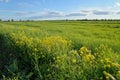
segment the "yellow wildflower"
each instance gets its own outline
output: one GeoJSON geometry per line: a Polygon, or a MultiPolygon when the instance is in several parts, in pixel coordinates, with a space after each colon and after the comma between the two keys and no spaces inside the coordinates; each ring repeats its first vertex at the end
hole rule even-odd
{"type": "Polygon", "coordinates": [[[100,77],[100,80],[103,80],[103,77],[100,77]]]}
{"type": "Polygon", "coordinates": [[[118,71],[118,74],[120,74],[120,71],[118,71]]]}
{"type": "Polygon", "coordinates": [[[72,59],[72,63],[76,63],[76,59],[72,59]]]}
{"type": "Polygon", "coordinates": [[[72,50],[69,52],[75,55],[77,55],[78,54],[76,50],[72,50]]]}
{"type": "Polygon", "coordinates": [[[116,63],[112,63],[112,66],[120,67],[120,64],[116,63]]]}
{"type": "Polygon", "coordinates": [[[104,68],[110,68],[111,67],[110,64],[106,64],[108,65],[104,65],[104,68]]]}
{"type": "Polygon", "coordinates": [[[111,62],[109,58],[105,58],[105,61],[109,63],[110,62],[111,62]]]}
{"type": "Polygon", "coordinates": [[[104,62],[103,58],[102,60],[101,58],[100,62],[104,62]]]}
{"type": "Polygon", "coordinates": [[[110,68],[110,65],[108,63],[107,67],[110,68]]]}
{"type": "Polygon", "coordinates": [[[109,80],[109,76],[106,76],[106,80],[109,80]]]}
{"type": "Polygon", "coordinates": [[[37,48],[34,48],[35,52],[38,51],[37,48]]]}

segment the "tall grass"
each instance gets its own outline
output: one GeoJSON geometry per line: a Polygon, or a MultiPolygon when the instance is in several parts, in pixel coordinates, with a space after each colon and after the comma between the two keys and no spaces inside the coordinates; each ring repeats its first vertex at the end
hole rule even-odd
{"type": "Polygon", "coordinates": [[[117,31],[119,31],[119,27],[118,29],[108,29],[114,25],[119,25],[114,22],[115,24],[112,23],[107,29],[106,24],[111,22],[98,22],[97,23],[91,22],[87,22],[71,21],[67,22],[61,21],[52,21],[50,22],[22,22],[4,23],[0,23],[1,26],[0,31],[0,75],[0,79],[7,80],[92,80],[90,79],[97,80],[119,80],[120,78],[120,57],[119,50],[120,46],[119,45],[119,32],[116,32],[117,31]],[[108,31],[102,31],[103,27],[106,27],[103,29],[108,31]],[[96,24],[100,26],[96,28],[96,24]],[[115,32],[116,33],[108,33],[111,32],[115,32]],[[114,44],[110,43],[113,42],[114,44]],[[114,38],[113,40],[111,39],[114,38]]]}
{"type": "MultiPolygon", "coordinates": [[[[84,45],[92,49],[93,49],[101,45],[102,44],[104,44],[110,46],[115,52],[120,53],[120,27],[119,25],[120,21],[40,21],[36,22],[22,22],[2,23],[2,25],[9,26],[7,25],[11,26],[15,26],[18,27],[25,26],[30,27],[26,29],[33,28],[35,28],[40,29],[46,32],[46,34],[50,36],[50,35],[53,36],[61,36],[67,39],[72,40],[73,43],[75,48],[79,49],[79,47],[82,47],[84,45]]],[[[35,31],[38,32],[38,37],[39,35],[39,31],[35,31]]]]}

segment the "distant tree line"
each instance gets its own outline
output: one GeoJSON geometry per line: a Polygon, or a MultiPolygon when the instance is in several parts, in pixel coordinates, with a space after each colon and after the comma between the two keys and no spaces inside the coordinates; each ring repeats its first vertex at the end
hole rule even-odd
{"type": "MultiPolygon", "coordinates": [[[[120,21],[120,19],[78,19],[74,20],[64,19],[66,21],[120,21]]],[[[11,19],[7,20],[4,20],[0,19],[0,22],[31,22],[36,20],[20,20],[22,19],[18,20],[11,19]]],[[[51,20],[43,20],[45,21],[49,21],[51,20]]],[[[52,21],[56,21],[56,20],[52,20],[52,21]]],[[[60,20],[58,20],[58,21],[62,21],[60,20]]],[[[39,19],[38,21],[40,21],[39,19]]]]}
{"type": "Polygon", "coordinates": [[[77,21],[120,21],[120,19],[77,19],[77,21]]]}
{"type": "Polygon", "coordinates": [[[35,21],[33,20],[23,20],[19,19],[21,20],[16,20],[12,19],[4,20],[0,19],[0,22],[23,22],[28,21],[26,22],[35,21]]]}

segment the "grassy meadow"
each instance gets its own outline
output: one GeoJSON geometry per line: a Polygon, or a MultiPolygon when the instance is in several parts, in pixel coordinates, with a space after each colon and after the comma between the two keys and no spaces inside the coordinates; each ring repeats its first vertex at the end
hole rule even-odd
{"type": "Polygon", "coordinates": [[[57,20],[58,21],[45,21],[13,22],[0,22],[0,79],[3,80],[120,80],[120,21],[74,21],[70,20],[66,21],[62,20],[61,21],[57,20]]]}

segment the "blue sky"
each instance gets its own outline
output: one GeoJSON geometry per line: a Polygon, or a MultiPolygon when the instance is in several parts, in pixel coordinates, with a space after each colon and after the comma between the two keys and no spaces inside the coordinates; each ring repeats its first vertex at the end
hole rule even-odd
{"type": "Polygon", "coordinates": [[[40,20],[57,19],[90,19],[119,19],[120,17],[120,0],[0,0],[0,19],[6,20],[9,19],[17,19],[15,20],[24,19],[29,19],[40,20]]]}

